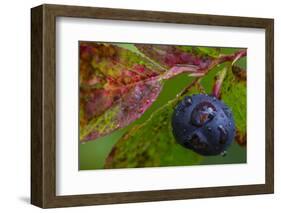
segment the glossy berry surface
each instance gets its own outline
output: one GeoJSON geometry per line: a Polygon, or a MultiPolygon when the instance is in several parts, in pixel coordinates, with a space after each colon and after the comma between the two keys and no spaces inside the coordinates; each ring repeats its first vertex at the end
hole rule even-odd
{"type": "Polygon", "coordinates": [[[176,140],[181,145],[202,155],[217,155],[226,153],[226,150],[234,140],[235,132],[235,126],[232,113],[229,107],[215,97],[203,94],[196,94],[198,95],[187,96],[177,105],[173,113],[172,122],[173,133],[176,140]]]}

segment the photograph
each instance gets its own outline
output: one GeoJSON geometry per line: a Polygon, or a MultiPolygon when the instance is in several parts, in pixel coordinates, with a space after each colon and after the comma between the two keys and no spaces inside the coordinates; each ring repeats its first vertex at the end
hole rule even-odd
{"type": "Polygon", "coordinates": [[[111,169],[157,167],[235,164],[247,163],[247,47],[229,47],[159,44],[124,43],[91,41],[79,41],[79,114],[79,170],[111,169]]]}
{"type": "MultiPolygon", "coordinates": [[[[30,178],[28,190],[31,204],[41,208],[52,208],[130,203],[193,199],[222,197],[243,196],[274,193],[274,120],[274,81],[274,17],[268,13],[263,18],[258,11],[251,10],[235,3],[229,14],[220,12],[221,5],[209,4],[207,12],[192,10],[173,10],[172,6],[162,10],[159,3],[150,8],[118,7],[103,7],[75,5],[42,4],[31,8],[30,29],[30,114],[30,178]]],[[[273,195],[266,195],[271,203],[273,195]]],[[[210,209],[210,205],[199,205],[206,208],[210,209]]],[[[249,197],[249,201],[258,197],[249,197]]],[[[9,97],[15,97],[6,92],[9,97]]]]}

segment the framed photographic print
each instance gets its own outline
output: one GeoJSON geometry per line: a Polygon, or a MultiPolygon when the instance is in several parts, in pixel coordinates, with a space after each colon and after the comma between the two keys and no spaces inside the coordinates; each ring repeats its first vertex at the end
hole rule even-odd
{"type": "Polygon", "coordinates": [[[42,5],[31,9],[31,70],[32,94],[31,189],[31,204],[44,208],[184,199],[273,193],[274,189],[274,83],[274,23],[272,19],[178,13],[55,5],[42,5]]]}

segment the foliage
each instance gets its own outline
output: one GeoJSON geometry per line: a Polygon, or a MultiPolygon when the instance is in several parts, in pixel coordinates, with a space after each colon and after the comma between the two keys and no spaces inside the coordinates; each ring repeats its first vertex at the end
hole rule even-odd
{"type": "Polygon", "coordinates": [[[95,139],[127,125],[134,120],[140,117],[156,98],[160,92],[162,87],[162,82],[158,81],[158,77],[163,71],[151,63],[143,57],[123,48],[108,44],[92,43],[83,43],[80,44],[80,133],[80,140],[85,141],[95,139]]]}
{"type": "MultiPolygon", "coordinates": [[[[246,143],[246,120],[247,116],[246,114],[247,104],[246,99],[247,101],[246,94],[246,81],[234,75],[235,71],[230,70],[230,71],[226,73],[226,76],[223,82],[221,90],[221,97],[224,102],[232,109],[235,123],[236,125],[236,141],[241,145],[245,145],[246,143]]],[[[246,71],[240,70],[240,72],[244,72],[246,71]]],[[[236,73],[238,68],[239,67],[236,67],[236,73]]]]}
{"type": "MultiPolygon", "coordinates": [[[[107,159],[105,167],[110,168],[150,167],[159,166],[174,166],[191,165],[200,164],[202,157],[190,150],[182,148],[178,143],[176,143],[172,133],[171,120],[175,105],[179,102],[180,98],[178,97],[170,101],[167,104],[156,110],[146,122],[135,126],[122,136],[114,147],[107,159]]],[[[193,93],[195,93],[197,89],[193,88],[193,93]]],[[[190,90],[188,94],[192,94],[190,90]]]]}
{"type": "Polygon", "coordinates": [[[188,65],[179,67],[175,66],[168,70],[162,68],[152,63],[147,58],[129,50],[116,45],[99,43],[92,43],[82,42],[80,45],[80,98],[79,102],[80,110],[80,141],[83,142],[95,139],[108,134],[115,130],[126,126],[138,118],[148,109],[158,96],[162,88],[163,80],[168,79],[183,72],[194,72],[198,69],[188,65]]]}
{"type": "Polygon", "coordinates": [[[227,55],[222,54],[222,48],[200,47],[138,44],[134,45],[87,42],[80,42],[80,98],[79,102],[80,112],[80,142],[93,141],[129,125],[142,116],[151,106],[161,92],[164,84],[167,80],[185,72],[194,80],[183,91],[163,106],[155,110],[144,123],[134,125],[132,128],[128,128],[112,149],[106,160],[105,168],[142,167],[180,165],[193,165],[198,164],[202,161],[202,157],[182,147],[176,143],[172,134],[170,120],[175,105],[184,95],[189,94],[211,92],[210,82],[214,82],[213,86],[218,92],[218,96],[232,109],[236,125],[237,133],[236,141],[243,146],[246,142],[246,78],[245,63],[232,66],[231,62],[235,62],[246,55],[246,51],[242,49],[227,55]]]}

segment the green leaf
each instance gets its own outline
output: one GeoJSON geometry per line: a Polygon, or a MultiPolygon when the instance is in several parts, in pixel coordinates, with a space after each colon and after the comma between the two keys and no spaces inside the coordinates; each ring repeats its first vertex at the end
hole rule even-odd
{"type": "Polygon", "coordinates": [[[198,47],[196,48],[201,54],[205,54],[211,57],[216,58],[220,55],[220,50],[219,48],[209,47],[198,47]]]}
{"type": "Polygon", "coordinates": [[[246,142],[246,130],[247,108],[246,85],[246,81],[236,77],[233,73],[233,71],[229,70],[226,75],[222,85],[221,92],[221,97],[224,102],[231,108],[233,113],[234,119],[236,126],[236,136],[237,134],[236,140],[238,143],[244,145],[246,142]]]}
{"type": "Polygon", "coordinates": [[[165,105],[160,108],[153,113],[150,118],[143,123],[135,126],[126,133],[123,136],[117,143],[107,158],[105,168],[132,168],[162,166],[172,166],[195,165],[200,164],[202,157],[190,150],[184,148],[178,144],[176,142],[172,134],[171,119],[175,105],[179,102],[179,98],[175,99],[170,101],[165,105]]]}

